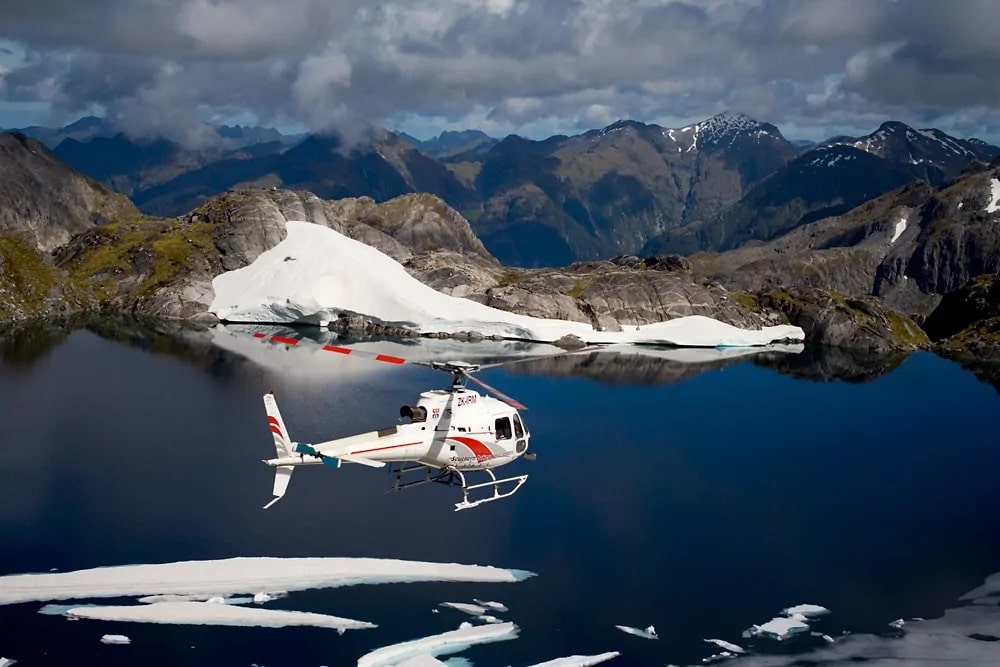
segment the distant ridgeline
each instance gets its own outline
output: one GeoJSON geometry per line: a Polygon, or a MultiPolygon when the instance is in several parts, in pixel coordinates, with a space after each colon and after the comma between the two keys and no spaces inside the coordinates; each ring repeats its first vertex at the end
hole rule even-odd
{"type": "Polygon", "coordinates": [[[216,144],[196,151],[163,139],[134,141],[99,119],[84,119],[64,128],[26,128],[24,132],[47,144],[60,159],[130,198],[144,213],[176,217],[232,187],[261,186],[308,190],[325,199],[369,196],[380,202],[414,191],[435,194],[464,215],[489,251],[504,264],[516,266],[558,266],[616,256],[727,250],[751,240],[767,241],[804,224],[840,213],[916,180],[938,186],[973,166],[984,166],[1000,155],[1000,149],[975,139],[957,139],[935,129],[917,130],[895,121],[864,137],[839,137],[814,145],[788,142],[776,127],[735,113],[726,113],[678,130],[626,120],[576,136],[554,136],[538,142],[511,135],[500,141],[477,131],[446,132],[428,142],[379,130],[364,147],[344,148],[336,137],[319,135],[289,137],[267,128],[222,127],[216,144]]]}

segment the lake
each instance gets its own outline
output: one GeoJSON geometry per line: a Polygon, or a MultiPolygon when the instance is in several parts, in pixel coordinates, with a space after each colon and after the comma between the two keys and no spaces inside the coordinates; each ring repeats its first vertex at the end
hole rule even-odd
{"type": "MultiPolygon", "coordinates": [[[[412,404],[421,390],[444,387],[449,378],[432,370],[269,346],[240,331],[171,335],[128,322],[7,339],[0,351],[0,413],[4,427],[0,501],[0,574],[251,556],[363,556],[477,564],[528,570],[538,575],[515,584],[445,582],[368,585],[294,592],[268,606],[371,620],[378,628],[337,633],[328,629],[177,626],[83,620],[38,614],[44,601],[0,606],[0,654],[24,664],[348,665],[377,647],[454,629],[469,616],[437,606],[444,601],[501,600],[521,632],[514,640],[474,647],[460,654],[478,666],[529,665],[562,656],[621,651],[611,666],[697,664],[719,649],[703,641],[715,637],[750,648],[755,656],[725,663],[785,664],[828,643],[808,632],[783,642],[740,635],[799,602],[823,605],[831,612],[811,622],[811,630],[846,644],[860,634],[895,643],[908,631],[889,627],[895,619],[934,618],[965,603],[960,598],[1000,569],[1000,535],[993,512],[1000,504],[997,390],[948,360],[923,352],[904,358],[859,360],[833,350],[736,356],[740,351],[628,350],[526,362],[483,371],[479,377],[524,403],[536,461],[519,460],[500,470],[530,477],[513,498],[454,513],[459,491],[434,484],[389,494],[390,474],[359,466],[298,469],[286,497],[266,512],[273,474],[259,461],[275,455],[260,396],[273,389],[293,439],[313,442],[395,424],[400,404],[412,404]],[[615,629],[615,624],[657,628],[658,641],[634,637],[615,629]],[[101,645],[105,633],[127,634],[130,646],[101,645]]],[[[415,358],[490,360],[554,350],[521,344],[364,340],[356,348],[415,358]]],[[[81,601],[127,605],[133,598],[81,601]]],[[[993,593],[979,604],[1000,611],[993,593]]]]}

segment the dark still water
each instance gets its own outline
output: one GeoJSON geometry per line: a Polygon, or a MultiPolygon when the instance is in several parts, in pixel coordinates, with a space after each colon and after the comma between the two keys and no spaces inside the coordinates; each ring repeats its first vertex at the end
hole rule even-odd
{"type": "MultiPolygon", "coordinates": [[[[296,592],[267,608],[320,612],[378,623],[379,628],[338,633],[318,628],[192,627],[66,619],[37,613],[43,602],[0,606],[0,654],[27,664],[349,665],[374,648],[455,629],[467,617],[451,608],[432,612],[441,601],[501,600],[521,632],[516,640],[475,647],[461,654],[478,666],[525,666],[566,655],[622,651],[609,665],[698,664],[717,649],[702,640],[716,637],[750,648],[756,655],[800,653],[826,643],[807,633],[784,642],[740,637],[743,631],[798,603],[822,604],[832,612],[811,624],[819,634],[900,634],[887,625],[896,618],[938,617],[1000,567],[998,392],[955,364],[927,353],[859,365],[848,359],[813,353],[705,359],[725,352],[604,353],[490,369],[479,376],[524,403],[537,461],[518,461],[501,471],[531,476],[514,498],[455,514],[456,490],[433,485],[387,495],[388,473],[361,467],[299,469],[284,500],[265,512],[273,474],[259,460],[274,455],[260,395],[273,388],[294,440],[316,441],[386,426],[423,390],[444,386],[448,377],[417,366],[387,367],[351,357],[269,347],[242,334],[198,334],[176,339],[137,330],[105,329],[102,336],[82,329],[56,341],[17,341],[0,350],[0,420],[4,424],[0,479],[0,574],[248,556],[364,556],[479,564],[530,570],[538,576],[514,584],[430,583],[355,586],[296,592]],[[661,638],[649,641],[616,630],[614,625],[655,626],[661,638]],[[127,634],[131,646],[102,645],[105,633],[127,634]]],[[[361,349],[422,358],[478,358],[507,354],[512,346],[425,341],[422,345],[366,341],[361,349]]],[[[134,599],[81,600],[85,603],[132,604],[134,599]]]]}

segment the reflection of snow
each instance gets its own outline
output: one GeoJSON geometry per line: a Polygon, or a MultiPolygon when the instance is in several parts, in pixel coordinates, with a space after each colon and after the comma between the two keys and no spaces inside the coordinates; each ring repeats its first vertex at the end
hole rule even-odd
{"type": "Polygon", "coordinates": [[[127,645],[131,643],[131,639],[125,635],[115,634],[104,634],[101,639],[101,643],[108,644],[127,645]]]}
{"type": "Polygon", "coordinates": [[[435,656],[460,652],[473,645],[484,643],[508,640],[517,637],[518,627],[510,622],[500,624],[473,626],[465,624],[460,629],[376,649],[358,659],[357,667],[380,667],[398,664],[404,660],[420,656],[435,656]]]}
{"type": "Polygon", "coordinates": [[[306,626],[336,629],[340,632],[349,629],[361,629],[377,627],[370,623],[316,613],[265,609],[207,602],[175,601],[123,606],[88,606],[69,609],[66,614],[73,618],[93,619],[97,620],[173,624],[271,627],[306,626]]]}
{"type": "Polygon", "coordinates": [[[590,656],[577,655],[559,658],[530,666],[532,667],[589,667],[613,659],[621,654],[618,652],[608,652],[597,655],[588,655],[590,656]]]}
{"type": "Polygon", "coordinates": [[[286,238],[274,248],[263,252],[250,266],[221,274],[213,280],[215,297],[210,309],[222,319],[237,322],[314,323],[336,319],[341,312],[359,313],[391,324],[404,325],[420,333],[476,331],[483,335],[551,342],[565,335],[576,335],[584,341],[610,343],[643,342],[689,346],[760,345],[783,339],[804,340],[804,332],[798,327],[786,325],[767,327],[761,330],[744,330],[704,316],[681,317],[665,322],[637,326],[621,332],[595,331],[591,325],[579,322],[537,318],[511,313],[438,292],[410,276],[400,264],[372,247],[342,235],[332,229],[312,223],[288,221],[286,238]],[[296,258],[296,262],[284,262],[289,255],[296,258]]]}
{"type": "MultiPolygon", "coordinates": [[[[270,371],[303,379],[317,378],[327,381],[334,372],[338,377],[366,377],[399,370],[393,365],[373,363],[367,358],[359,359],[323,350],[325,344],[344,345],[335,334],[324,332],[310,334],[309,341],[292,347],[258,340],[251,335],[255,332],[301,338],[301,334],[289,328],[271,326],[259,327],[220,325],[211,329],[212,345],[248,359],[257,365],[270,371]]],[[[401,342],[385,340],[348,343],[346,347],[366,352],[401,357],[411,361],[449,361],[457,359],[472,363],[537,357],[567,353],[553,345],[508,341],[490,341],[468,342],[449,339],[415,338],[401,342]]],[[[601,347],[598,354],[615,353],[624,358],[647,358],[692,365],[722,361],[769,352],[797,354],[803,351],[803,344],[778,344],[751,347],[673,348],[643,345],[621,344],[601,347]]]]}
{"type": "Polygon", "coordinates": [[[651,625],[644,629],[641,629],[629,626],[619,625],[614,626],[624,632],[648,639],[658,639],[654,626],[651,625]]]}
{"type": "Polygon", "coordinates": [[[430,581],[451,581],[513,583],[534,575],[528,572],[486,566],[365,558],[235,558],[223,560],[195,561],[97,568],[72,572],[0,576],[0,605],[32,601],[169,594],[181,595],[198,594],[210,596],[243,593],[289,591],[366,584],[430,581]]]}

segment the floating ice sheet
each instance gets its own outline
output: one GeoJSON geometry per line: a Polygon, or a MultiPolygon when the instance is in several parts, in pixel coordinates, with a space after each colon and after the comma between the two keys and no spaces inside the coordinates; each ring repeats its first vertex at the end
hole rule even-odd
{"type": "Polygon", "coordinates": [[[317,613],[256,608],[206,602],[176,601],[122,606],[91,606],[71,608],[66,613],[72,618],[167,624],[245,626],[266,627],[309,626],[335,629],[341,632],[350,629],[361,629],[377,627],[371,623],[317,613]]]}
{"type": "Polygon", "coordinates": [[[485,606],[475,604],[455,602],[443,602],[438,606],[451,608],[473,616],[479,616],[485,614],[487,610],[485,606]]]}
{"type": "Polygon", "coordinates": [[[619,656],[620,652],[608,652],[596,655],[577,655],[559,658],[530,666],[531,667],[589,667],[612,659],[619,656]]]}
{"type": "Polygon", "coordinates": [[[503,613],[509,611],[507,607],[503,604],[499,602],[493,601],[485,601],[473,598],[473,602],[476,604],[486,608],[495,612],[503,613]]]}
{"type": "Polygon", "coordinates": [[[776,617],[765,623],[760,625],[755,625],[745,631],[744,636],[748,637],[759,636],[769,637],[778,641],[782,641],[793,635],[809,631],[809,625],[798,618],[791,618],[782,616],[776,617]]]}
{"type": "Polygon", "coordinates": [[[472,626],[465,623],[460,629],[380,648],[360,657],[356,667],[386,667],[390,665],[397,665],[402,661],[420,656],[436,656],[460,652],[473,645],[512,639],[517,636],[518,628],[512,623],[472,626]]]}
{"type": "Polygon", "coordinates": [[[799,604],[782,610],[783,615],[791,617],[800,616],[809,618],[830,613],[828,609],[820,605],[808,604],[799,604]]]}
{"type": "Polygon", "coordinates": [[[102,636],[100,641],[105,644],[127,645],[131,644],[131,640],[128,636],[119,634],[106,634],[102,636]]]}
{"type": "Polygon", "coordinates": [[[614,626],[623,632],[648,639],[658,639],[658,636],[653,625],[651,625],[644,629],[641,629],[629,626],[619,625],[614,626]]]}
{"type": "Polygon", "coordinates": [[[240,593],[291,591],[365,584],[435,581],[513,583],[534,575],[530,572],[485,566],[366,558],[235,558],[223,560],[189,561],[160,564],[107,567],[60,573],[9,575],[0,577],[0,605],[33,601],[155,595],[191,595],[222,596],[240,593]]]}
{"type": "Polygon", "coordinates": [[[10,667],[16,663],[17,661],[13,659],[2,657],[0,657],[0,667],[10,667]]]}

